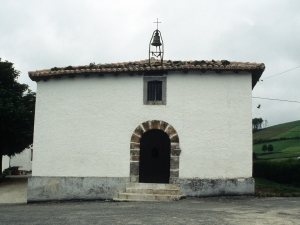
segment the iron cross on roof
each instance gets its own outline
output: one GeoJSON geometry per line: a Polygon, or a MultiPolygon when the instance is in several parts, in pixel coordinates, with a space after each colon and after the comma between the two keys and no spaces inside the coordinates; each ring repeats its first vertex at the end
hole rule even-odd
{"type": "Polygon", "coordinates": [[[158,23],[162,23],[160,22],[158,22],[158,18],[157,17],[157,22],[153,22],[153,23],[157,23],[157,31],[158,29],[158,23]]]}

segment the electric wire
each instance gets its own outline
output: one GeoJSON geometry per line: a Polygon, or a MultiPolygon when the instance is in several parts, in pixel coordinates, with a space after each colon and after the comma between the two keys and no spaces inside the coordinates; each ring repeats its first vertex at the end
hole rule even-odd
{"type": "MultiPolygon", "coordinates": [[[[262,98],[264,97],[253,97],[251,98],[255,98],[267,100],[279,101],[288,102],[296,103],[300,103],[300,101],[285,100],[281,99],[264,98],[262,98]]],[[[280,75],[295,69],[300,68],[300,66],[296,66],[298,67],[295,67],[291,69],[281,72],[265,78],[263,79],[258,80],[260,81],[264,81],[266,79],[272,78],[272,77],[280,75]]]]}
{"type": "Polygon", "coordinates": [[[274,99],[270,98],[256,97],[251,97],[254,98],[262,99],[269,100],[280,101],[289,102],[296,103],[300,103],[300,101],[285,100],[281,99],[274,99]]]}
{"type": "Polygon", "coordinates": [[[268,79],[272,77],[277,76],[290,71],[295,69],[300,68],[300,66],[297,66],[297,67],[284,71],[277,74],[272,75],[263,79],[260,79],[260,81],[262,81],[266,79],[268,79]]]}

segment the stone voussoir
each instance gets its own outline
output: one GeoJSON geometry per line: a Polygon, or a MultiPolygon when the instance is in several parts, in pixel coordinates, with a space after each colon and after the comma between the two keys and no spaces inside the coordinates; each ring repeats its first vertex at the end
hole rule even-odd
{"type": "Polygon", "coordinates": [[[130,143],[130,149],[133,150],[140,150],[140,144],[138,143],[130,143]]]}
{"type": "Polygon", "coordinates": [[[145,122],[140,125],[143,126],[143,127],[145,131],[145,132],[151,129],[150,126],[149,121],[145,122]]]}
{"type": "Polygon", "coordinates": [[[144,131],[141,126],[138,126],[135,130],[134,132],[136,135],[141,137],[144,132],[144,131]]]}
{"type": "Polygon", "coordinates": [[[140,160],[140,156],[138,155],[131,155],[130,158],[131,161],[139,161],[140,160]]]}
{"type": "Polygon", "coordinates": [[[161,121],[160,128],[161,130],[165,131],[167,127],[169,124],[163,121],[161,121]]]}
{"type": "Polygon", "coordinates": [[[132,134],[131,138],[131,142],[139,143],[140,141],[140,137],[134,134],[132,134]]]}
{"type": "Polygon", "coordinates": [[[140,150],[136,149],[131,149],[130,151],[130,155],[134,156],[139,155],[140,155],[140,150]]]}
{"type": "Polygon", "coordinates": [[[179,138],[177,132],[175,136],[174,134],[170,139],[171,142],[175,143],[179,143],[179,138]]]}
{"type": "Polygon", "coordinates": [[[160,129],[160,127],[161,121],[157,120],[152,120],[151,123],[151,129],[160,129]]]}
{"type": "Polygon", "coordinates": [[[169,136],[170,137],[171,137],[175,134],[177,133],[173,126],[169,125],[166,131],[165,131],[169,136]]]}

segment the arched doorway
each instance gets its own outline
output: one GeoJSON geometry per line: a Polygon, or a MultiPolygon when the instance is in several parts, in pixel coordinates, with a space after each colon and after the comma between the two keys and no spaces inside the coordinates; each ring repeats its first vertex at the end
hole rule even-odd
{"type": "Polygon", "coordinates": [[[169,183],[170,173],[170,139],[168,135],[164,131],[156,129],[151,129],[153,130],[149,130],[142,135],[140,142],[140,154],[139,177],[139,181],[143,183],[169,183]]]}
{"type": "MultiPolygon", "coordinates": [[[[140,124],[136,128],[132,134],[130,141],[130,182],[136,183],[141,182],[140,177],[140,151],[141,139],[145,133],[151,130],[160,130],[168,136],[170,149],[169,152],[170,156],[169,161],[169,181],[165,183],[176,183],[179,176],[179,158],[181,151],[179,143],[179,137],[177,132],[173,126],[164,121],[160,120],[150,120],[152,121],[147,121],[140,124]]],[[[158,151],[158,147],[157,150],[153,150],[154,157],[158,151]]],[[[154,147],[155,149],[155,145],[151,150],[151,152],[154,147]]]]}

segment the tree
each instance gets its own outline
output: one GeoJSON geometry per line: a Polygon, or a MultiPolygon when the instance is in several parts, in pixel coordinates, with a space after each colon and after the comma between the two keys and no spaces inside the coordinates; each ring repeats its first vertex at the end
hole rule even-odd
{"type": "Polygon", "coordinates": [[[268,121],[266,120],[264,120],[264,128],[267,128],[268,124],[268,121]]]}
{"type": "Polygon", "coordinates": [[[264,152],[268,150],[268,148],[266,144],[265,143],[262,147],[262,151],[264,152]]]}
{"type": "Polygon", "coordinates": [[[262,127],[263,119],[261,118],[254,118],[253,120],[252,118],[253,131],[258,131],[256,130],[262,129],[262,127]]]}
{"type": "Polygon", "coordinates": [[[29,89],[28,85],[18,83],[17,79],[19,76],[20,72],[13,67],[13,63],[6,61],[1,61],[0,57],[0,176],[2,173],[2,156],[5,155],[12,156],[23,151],[23,150],[31,145],[33,141],[34,109],[35,111],[35,93],[29,89]]]}
{"type": "Polygon", "coordinates": [[[272,144],[269,144],[268,147],[268,151],[271,152],[275,149],[274,148],[272,144]]]}

